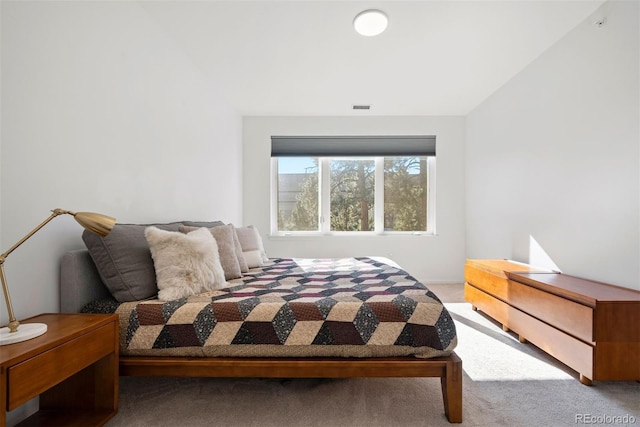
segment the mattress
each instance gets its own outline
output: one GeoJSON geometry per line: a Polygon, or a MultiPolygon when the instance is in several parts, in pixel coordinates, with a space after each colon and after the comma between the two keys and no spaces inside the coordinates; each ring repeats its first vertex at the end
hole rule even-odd
{"type": "MultiPolygon", "coordinates": [[[[229,281],[226,288],[172,301],[148,300],[114,304],[111,310],[120,315],[120,354],[126,356],[257,357],[382,357],[411,356],[427,358],[449,355],[457,343],[455,325],[449,313],[435,294],[392,261],[385,259],[361,257],[334,259],[312,259],[282,258],[272,259],[260,268],[252,269],[241,278],[229,281]]],[[[84,311],[104,311],[103,305],[90,304],[84,311]]]]}

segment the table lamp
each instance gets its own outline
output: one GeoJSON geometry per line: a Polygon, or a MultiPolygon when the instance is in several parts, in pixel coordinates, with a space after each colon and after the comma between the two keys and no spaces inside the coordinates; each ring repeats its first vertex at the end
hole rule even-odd
{"type": "Polygon", "coordinates": [[[32,323],[20,324],[16,319],[14,315],[4,270],[4,264],[7,257],[18,247],[43,227],[55,217],[64,214],[72,215],[80,225],[86,229],[105,237],[111,230],[115,223],[115,219],[105,215],[89,212],[76,212],[59,209],[53,209],[51,215],[5,252],[0,255],[0,278],[3,290],[9,317],[8,327],[0,328],[0,346],[19,342],[34,338],[44,334],[47,330],[47,325],[40,323],[32,323]]]}

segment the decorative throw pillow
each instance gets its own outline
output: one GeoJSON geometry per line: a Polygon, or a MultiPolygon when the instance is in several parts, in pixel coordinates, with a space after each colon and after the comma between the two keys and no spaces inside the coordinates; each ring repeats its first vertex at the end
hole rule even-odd
{"type": "Polygon", "coordinates": [[[260,252],[261,257],[263,261],[263,262],[267,262],[269,260],[266,254],[264,247],[262,238],[258,230],[255,226],[251,225],[247,227],[254,229],[256,233],[258,240],[258,244],[260,252]]]}
{"type": "Polygon", "coordinates": [[[178,232],[181,222],[161,224],[116,224],[109,234],[103,237],[87,230],[83,232],[82,237],[101,278],[113,297],[119,302],[143,300],[155,297],[158,291],[155,269],[147,241],[144,234],[146,227],[153,226],[163,230],[178,232]]]}
{"type": "Polygon", "coordinates": [[[237,227],[235,229],[241,245],[244,257],[249,268],[253,268],[260,267],[263,263],[263,259],[261,255],[259,239],[260,237],[255,229],[248,227],[237,227]]]}
{"type": "MultiPolygon", "coordinates": [[[[224,271],[225,279],[229,280],[242,277],[242,274],[237,256],[236,254],[234,240],[234,229],[230,226],[222,225],[206,229],[212,234],[212,235],[216,241],[221,265],[224,271]]],[[[188,233],[198,229],[197,227],[187,226],[181,226],[179,231],[183,233],[188,233]]]]}
{"type": "Polygon", "coordinates": [[[149,244],[155,268],[158,288],[158,299],[165,301],[173,300],[224,287],[226,283],[224,277],[224,272],[220,263],[217,244],[211,233],[205,228],[199,228],[187,234],[167,231],[151,226],[145,230],[145,236],[149,244]]]}
{"type": "Polygon", "coordinates": [[[233,235],[236,255],[240,266],[241,272],[244,273],[248,272],[249,268],[243,253],[242,247],[239,240],[236,230],[232,223],[228,225],[233,229],[233,235]]]}

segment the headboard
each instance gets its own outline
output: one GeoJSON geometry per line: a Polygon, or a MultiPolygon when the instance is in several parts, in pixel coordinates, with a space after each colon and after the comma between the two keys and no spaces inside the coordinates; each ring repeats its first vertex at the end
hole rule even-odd
{"type": "Polygon", "coordinates": [[[61,261],[60,280],[60,313],[77,313],[88,303],[94,300],[109,297],[110,293],[103,283],[87,249],[82,249],[68,252],[64,254],[61,261]]]}

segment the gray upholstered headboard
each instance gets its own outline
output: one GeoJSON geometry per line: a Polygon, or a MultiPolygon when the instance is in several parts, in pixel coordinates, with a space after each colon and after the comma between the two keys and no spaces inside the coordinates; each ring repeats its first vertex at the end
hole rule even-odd
{"type": "Polygon", "coordinates": [[[88,303],[97,299],[109,297],[110,293],[103,283],[88,251],[87,249],[68,252],[62,257],[60,275],[60,312],[65,313],[77,313],[88,303]]]}

